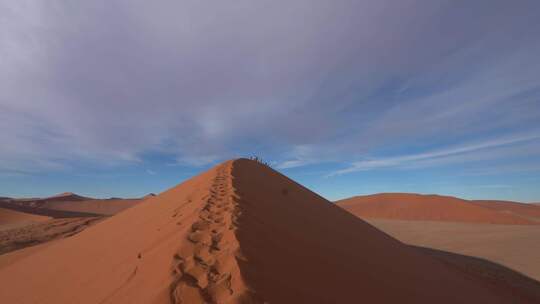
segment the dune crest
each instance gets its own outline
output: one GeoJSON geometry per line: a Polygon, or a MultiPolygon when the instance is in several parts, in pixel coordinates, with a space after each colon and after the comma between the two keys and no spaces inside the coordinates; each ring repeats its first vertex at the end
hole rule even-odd
{"type": "Polygon", "coordinates": [[[185,182],[95,225],[70,238],[52,242],[41,248],[24,249],[0,256],[0,303],[146,303],[358,303],[474,303],[535,303],[505,286],[494,286],[480,278],[468,275],[403,244],[270,168],[254,161],[242,159],[223,163],[185,182]]]}
{"type": "Polygon", "coordinates": [[[191,231],[186,238],[187,242],[181,247],[175,257],[175,265],[173,271],[176,275],[172,288],[172,303],[217,303],[240,302],[250,296],[241,276],[237,260],[242,258],[239,249],[239,245],[234,232],[237,227],[236,223],[239,210],[234,191],[231,184],[231,166],[226,164],[218,167],[207,196],[203,197],[204,205],[198,214],[198,219],[191,226],[191,231]]]}

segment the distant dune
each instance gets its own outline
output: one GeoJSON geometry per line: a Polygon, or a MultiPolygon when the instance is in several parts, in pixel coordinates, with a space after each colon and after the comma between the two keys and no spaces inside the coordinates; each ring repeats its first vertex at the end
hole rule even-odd
{"type": "Polygon", "coordinates": [[[486,208],[484,202],[472,202],[453,197],[436,195],[428,195],[397,193],[385,193],[363,196],[358,196],[342,200],[336,202],[339,206],[356,215],[362,218],[377,218],[403,220],[446,221],[499,224],[516,224],[520,225],[535,224],[536,222],[530,219],[525,218],[521,215],[503,212],[502,207],[498,208],[486,208]]]}
{"type": "Polygon", "coordinates": [[[256,162],[243,159],[224,163],[153,198],[97,224],[76,235],[40,246],[20,250],[0,256],[0,302],[5,303],[215,303],[518,303],[538,303],[538,299],[502,281],[489,279],[474,272],[466,273],[459,268],[401,243],[270,168],[256,162]]]}
{"type": "Polygon", "coordinates": [[[45,201],[78,201],[87,200],[91,198],[81,196],[71,192],[66,192],[42,199],[40,200],[45,201]]]}
{"type": "Polygon", "coordinates": [[[153,197],[151,194],[139,199],[123,199],[119,198],[109,199],[97,199],[81,196],[71,192],[67,192],[45,198],[37,198],[7,199],[0,201],[0,207],[9,208],[19,211],[29,213],[49,216],[57,218],[70,217],[75,217],[103,215],[112,215],[134,206],[143,200],[153,197]]]}
{"type": "Polygon", "coordinates": [[[50,219],[50,217],[43,216],[30,214],[25,213],[12,210],[3,208],[0,208],[0,225],[8,225],[25,223],[40,222],[46,221],[50,219]]]}
{"type": "Polygon", "coordinates": [[[59,210],[66,211],[90,213],[104,215],[112,215],[124,210],[132,207],[136,205],[142,201],[142,199],[107,199],[103,200],[97,199],[92,200],[72,201],[52,201],[45,203],[42,207],[47,209],[54,210],[59,210]]]}
{"type": "Polygon", "coordinates": [[[540,222],[540,208],[538,205],[521,203],[506,201],[479,200],[470,201],[474,204],[483,207],[506,213],[533,221],[540,222]]]}

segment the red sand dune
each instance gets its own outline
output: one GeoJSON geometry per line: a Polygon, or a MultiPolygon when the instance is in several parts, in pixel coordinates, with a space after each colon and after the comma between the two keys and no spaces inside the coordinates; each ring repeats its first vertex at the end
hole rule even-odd
{"type": "Polygon", "coordinates": [[[0,225],[15,224],[26,223],[41,222],[49,220],[50,218],[45,216],[35,215],[16,211],[3,208],[0,208],[0,225]]]}
{"type": "Polygon", "coordinates": [[[339,206],[359,217],[407,220],[448,221],[499,224],[536,224],[532,221],[515,215],[504,213],[477,205],[465,200],[453,197],[436,195],[428,195],[397,193],[384,193],[364,196],[358,196],[342,200],[336,202],[339,206]]]}
{"type": "Polygon", "coordinates": [[[505,286],[495,286],[480,278],[466,274],[427,255],[406,246],[284,176],[259,163],[243,159],[224,163],[161,194],[110,218],[70,238],[57,241],[29,254],[26,248],[0,257],[0,302],[6,303],[257,303],[533,303],[505,286]],[[16,259],[17,254],[25,258],[16,259]]]}

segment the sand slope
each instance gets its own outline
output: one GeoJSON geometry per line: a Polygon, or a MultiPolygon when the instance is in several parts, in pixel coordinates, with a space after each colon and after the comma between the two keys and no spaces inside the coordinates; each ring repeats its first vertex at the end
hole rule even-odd
{"type": "Polygon", "coordinates": [[[525,218],[511,214],[501,212],[484,207],[459,198],[436,195],[428,195],[397,193],[385,193],[365,196],[358,196],[336,202],[339,206],[356,215],[362,218],[378,218],[406,220],[449,221],[499,224],[535,224],[535,222],[525,218]]]}
{"type": "MultiPolygon", "coordinates": [[[[224,163],[128,210],[118,214],[70,238],[55,242],[20,259],[12,259],[0,269],[0,302],[12,303],[359,303],[533,303],[503,286],[497,287],[448,266],[438,260],[402,244],[310,191],[267,167],[249,160],[239,160],[224,163]]],[[[23,254],[27,249],[0,256],[0,264],[16,254],[23,254]]]]}

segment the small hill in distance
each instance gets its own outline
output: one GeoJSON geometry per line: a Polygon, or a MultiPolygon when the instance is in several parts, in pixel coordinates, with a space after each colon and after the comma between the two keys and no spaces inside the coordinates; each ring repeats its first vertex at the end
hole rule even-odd
{"type": "Polygon", "coordinates": [[[81,196],[71,192],[66,192],[42,199],[40,200],[45,201],[79,201],[92,199],[90,198],[81,196]]]}
{"type": "Polygon", "coordinates": [[[522,206],[522,204],[508,202],[491,204],[491,202],[483,201],[468,201],[454,197],[437,195],[427,195],[403,193],[382,193],[373,195],[357,196],[335,202],[337,205],[361,218],[374,218],[404,220],[441,221],[467,222],[476,223],[522,225],[529,225],[540,224],[533,215],[537,214],[535,209],[540,209],[536,206],[522,206]]]}

